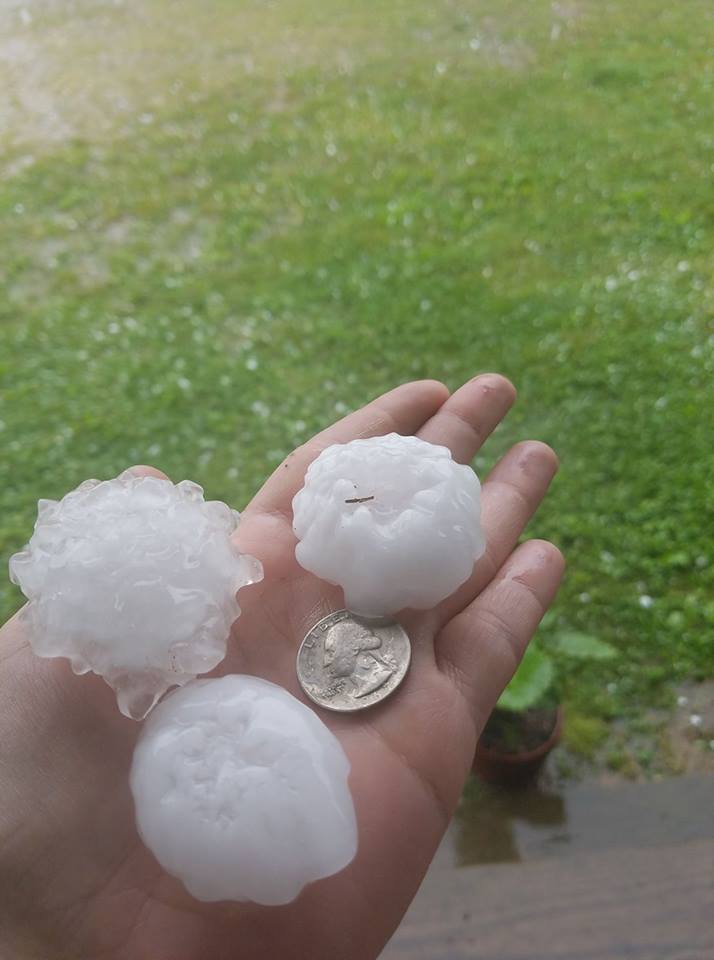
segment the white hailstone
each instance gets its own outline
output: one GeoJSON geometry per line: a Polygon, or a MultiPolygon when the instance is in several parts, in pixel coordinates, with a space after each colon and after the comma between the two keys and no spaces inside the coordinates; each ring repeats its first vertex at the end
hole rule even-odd
{"type": "Polygon", "coordinates": [[[297,537],[296,558],[303,567],[326,581],[343,587],[346,607],[358,614],[375,617],[394,613],[402,608],[429,609],[451,594],[471,575],[475,561],[484,553],[485,541],[480,524],[480,484],[472,468],[456,463],[447,448],[393,433],[386,436],[361,439],[328,447],[308,467],[304,486],[293,499],[294,531],[297,537]]]}
{"type": "Polygon", "coordinates": [[[222,502],[204,502],[202,487],[187,480],[177,483],[149,476],[136,477],[128,471],[109,481],[87,480],[59,501],[40,500],[34,532],[26,548],[10,558],[10,577],[30,601],[22,613],[34,652],[41,657],[68,657],[76,674],[92,671],[105,679],[116,691],[119,708],[124,715],[140,720],[171,685],[180,685],[213,668],[224,658],[231,625],[240,613],[235,591],[262,578],[262,565],[253,557],[240,554],[231,539],[239,515],[222,502]]]}
{"type": "Polygon", "coordinates": [[[169,695],[149,716],[135,749],[130,778],[140,836],[167,872],[181,880],[192,896],[202,901],[247,900],[266,905],[284,904],[294,899],[306,884],[339,871],[353,859],[357,848],[357,828],[353,802],[347,783],[350,765],[337,739],[310,709],[278,685],[251,676],[229,675],[218,679],[198,680],[169,695]]]}

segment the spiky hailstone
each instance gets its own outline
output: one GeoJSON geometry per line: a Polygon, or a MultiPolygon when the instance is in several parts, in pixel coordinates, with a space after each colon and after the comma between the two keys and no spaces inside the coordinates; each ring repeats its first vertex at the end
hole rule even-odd
{"type": "Polygon", "coordinates": [[[40,500],[34,533],[25,549],[10,559],[10,576],[29,600],[22,614],[34,652],[42,657],[67,657],[77,675],[91,671],[102,676],[115,689],[120,711],[127,716],[140,720],[171,685],[182,684],[216,666],[224,658],[231,625],[240,613],[235,591],[262,578],[262,566],[255,558],[240,554],[231,539],[239,515],[222,502],[204,502],[202,487],[187,480],[177,484],[150,476],[135,476],[128,471],[113,480],[87,480],[59,501],[40,500]]]}
{"type": "Polygon", "coordinates": [[[308,468],[304,486],[293,499],[294,531],[297,537],[296,558],[303,567],[321,578],[343,587],[346,607],[357,614],[376,617],[394,613],[403,608],[428,609],[451,594],[470,576],[475,562],[484,552],[485,542],[480,523],[480,484],[472,468],[456,463],[447,448],[393,433],[386,436],[360,439],[326,448],[308,468]]]}
{"type": "Polygon", "coordinates": [[[295,898],[306,884],[339,871],[353,859],[357,848],[357,830],[354,807],[348,785],[349,763],[337,739],[310,709],[278,685],[251,676],[230,675],[217,679],[197,680],[168,696],[147,719],[135,750],[130,779],[140,836],[167,872],[180,879],[193,896],[202,901],[247,900],[266,905],[284,904],[295,898]]]}

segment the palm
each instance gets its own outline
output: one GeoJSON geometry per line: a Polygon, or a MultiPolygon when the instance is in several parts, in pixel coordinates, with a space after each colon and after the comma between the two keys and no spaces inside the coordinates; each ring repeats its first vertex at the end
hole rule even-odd
{"type": "MultiPolygon", "coordinates": [[[[0,732],[9,749],[0,806],[0,903],[9,903],[6,933],[0,914],[0,942],[11,937],[18,956],[46,955],[62,941],[69,955],[182,960],[276,957],[374,957],[396,926],[419,883],[453,811],[470,764],[478,732],[556,588],[560,572],[560,557],[548,544],[527,544],[508,559],[518,534],[544,492],[554,468],[554,457],[542,444],[516,447],[499,465],[484,488],[484,518],[490,549],[468,585],[434,611],[402,617],[413,644],[412,668],[398,694],[381,706],[348,717],[321,713],[341,741],[353,765],[350,781],[359,819],[359,852],[351,865],[336,876],[309,886],[294,903],[278,909],[242,904],[200,904],[190,898],[177,881],[166,875],[137,838],[126,775],[139,727],[118,714],[111,693],[100,680],[74,677],[62,661],[40,661],[31,654],[16,622],[4,627],[0,732]]],[[[288,508],[309,461],[327,443],[369,433],[414,432],[451,446],[457,459],[468,460],[475,453],[476,435],[487,435],[513,399],[507,381],[491,378],[469,384],[445,403],[444,389],[432,384],[407,385],[352,416],[288,458],[244,512],[238,535],[242,548],[264,561],[265,580],[238,595],[243,608],[228,655],[217,673],[240,672],[267,677],[301,697],[295,674],[295,652],[304,634],[317,619],[342,605],[341,591],[305,573],[296,563],[288,508]]]]}

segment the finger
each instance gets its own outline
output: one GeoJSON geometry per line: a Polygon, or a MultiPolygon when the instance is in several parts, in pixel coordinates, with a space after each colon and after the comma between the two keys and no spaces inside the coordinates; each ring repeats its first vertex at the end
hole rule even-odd
{"type": "Polygon", "coordinates": [[[439,668],[453,679],[469,703],[477,732],[481,730],[501,693],[515,671],[528,643],[557,592],[564,569],[564,560],[559,550],[548,541],[534,540],[522,544],[509,558],[492,581],[478,597],[444,627],[436,641],[436,657],[439,668]]]}
{"type": "Polygon", "coordinates": [[[378,398],[320,433],[288,456],[273,473],[245,511],[281,512],[291,516],[291,500],[302,485],[307,467],[327,446],[359,438],[382,435],[394,432],[407,435],[414,433],[438,410],[448,397],[448,388],[436,381],[418,381],[402,385],[378,398]]]}
{"type": "Polygon", "coordinates": [[[162,479],[169,479],[167,475],[158,469],[148,465],[139,464],[128,468],[123,472],[122,476],[126,475],[138,477],[145,476],[150,476],[162,479]]]}
{"type": "Polygon", "coordinates": [[[439,605],[434,612],[437,630],[469,604],[480,591],[490,582],[513,549],[530,519],[537,509],[558,469],[558,458],[550,447],[538,441],[526,441],[513,446],[496,465],[483,484],[481,498],[481,522],[486,542],[486,551],[478,561],[470,578],[458,590],[439,605]]]}
{"type": "Polygon", "coordinates": [[[418,432],[420,438],[449,448],[455,460],[461,463],[469,463],[485,440],[509,410],[516,398],[515,388],[506,378],[497,374],[483,374],[466,383],[451,396],[418,432]]]}
{"type": "Polygon", "coordinates": [[[559,468],[559,458],[548,445],[539,441],[524,441],[513,446],[494,467],[483,485],[481,505],[482,525],[487,545],[485,553],[480,562],[483,577],[492,578],[514,548],[526,525],[538,508],[559,468]]]}

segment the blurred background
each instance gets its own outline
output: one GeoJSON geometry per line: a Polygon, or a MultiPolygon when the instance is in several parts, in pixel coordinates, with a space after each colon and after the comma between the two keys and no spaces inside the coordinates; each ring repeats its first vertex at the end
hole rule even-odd
{"type": "MultiPolygon", "coordinates": [[[[714,675],[713,456],[714,8],[708,0],[663,4],[657,0],[274,0],[26,0],[0,0],[0,551],[3,563],[30,535],[38,497],[58,497],[88,476],[109,477],[133,462],[149,462],[240,508],[286,453],[317,430],[400,381],[435,376],[453,388],[479,371],[500,370],[517,384],[520,402],[474,464],[481,475],[512,442],[531,436],[549,442],[562,458],[561,475],[529,533],[554,539],[570,559],[567,581],[539,639],[543,648],[564,631],[584,633],[617,648],[614,659],[564,659],[558,671],[567,718],[563,742],[548,762],[552,781],[643,779],[714,770],[714,675]]],[[[19,607],[20,593],[5,582],[0,587],[2,616],[19,607]]]]}

